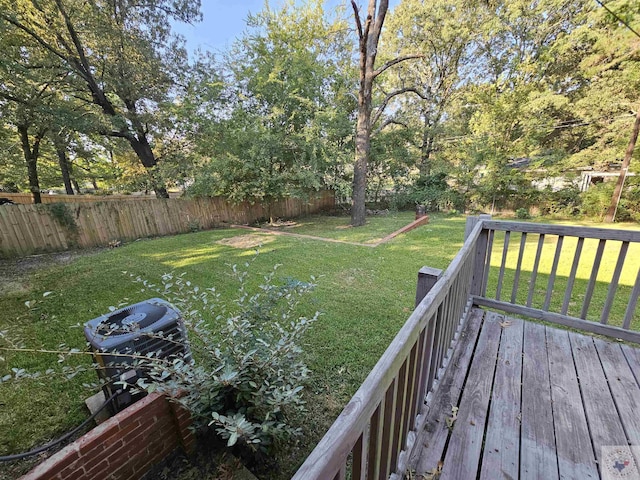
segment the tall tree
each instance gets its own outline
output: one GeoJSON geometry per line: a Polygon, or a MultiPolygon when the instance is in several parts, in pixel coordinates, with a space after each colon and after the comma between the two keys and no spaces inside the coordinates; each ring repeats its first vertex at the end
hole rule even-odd
{"type": "MultiPolygon", "coordinates": [[[[249,17],[250,30],[235,43],[224,59],[219,70],[224,72],[224,85],[220,94],[225,99],[222,109],[219,102],[201,104],[197,115],[203,115],[199,143],[202,156],[211,158],[196,176],[196,183],[190,190],[202,194],[222,194],[234,200],[262,201],[304,195],[325,185],[335,157],[352,136],[352,128],[348,121],[348,112],[354,105],[348,94],[351,88],[343,69],[350,62],[347,22],[340,18],[327,18],[319,0],[300,3],[288,1],[279,10],[273,10],[267,4],[262,12],[249,17]]],[[[202,81],[211,88],[211,79],[206,77],[202,81]]]]}
{"type": "Polygon", "coordinates": [[[154,114],[161,102],[167,98],[173,85],[172,75],[185,66],[186,53],[180,40],[171,34],[170,21],[188,22],[199,19],[199,1],[175,0],[156,0],[142,3],[131,0],[117,0],[113,2],[86,2],[79,0],[0,0],[0,32],[3,36],[22,34],[31,38],[33,47],[41,50],[56,58],[60,66],[68,72],[67,92],[99,108],[104,120],[100,128],[105,135],[125,139],[152,178],[157,196],[168,197],[166,190],[156,171],[157,159],[152,147],[153,139],[154,114]]]}
{"type": "Polygon", "coordinates": [[[401,125],[409,129],[411,146],[417,151],[420,177],[431,175],[433,155],[438,147],[438,139],[445,133],[442,125],[446,117],[446,111],[464,79],[464,66],[472,63],[473,41],[478,35],[477,9],[468,1],[439,0],[427,2],[416,0],[405,0],[395,8],[387,22],[389,29],[395,33],[383,46],[387,57],[399,56],[411,52],[419,52],[424,55],[423,61],[405,62],[398,66],[382,82],[386,91],[403,89],[415,95],[404,95],[397,98],[391,112],[381,126],[388,123],[401,125]]]}
{"type": "MultiPolygon", "coordinates": [[[[359,52],[359,80],[355,154],[352,195],[351,226],[363,226],[366,221],[366,205],[367,170],[371,149],[373,85],[376,78],[392,66],[409,59],[420,58],[422,54],[409,54],[397,57],[376,68],[376,60],[378,52],[378,46],[388,9],[388,0],[381,0],[379,6],[376,0],[369,0],[366,17],[362,17],[358,5],[352,0],[351,4],[354,12],[354,17],[357,29],[359,52]]],[[[382,104],[386,105],[390,99],[405,92],[396,91],[389,94],[382,104]]]]}

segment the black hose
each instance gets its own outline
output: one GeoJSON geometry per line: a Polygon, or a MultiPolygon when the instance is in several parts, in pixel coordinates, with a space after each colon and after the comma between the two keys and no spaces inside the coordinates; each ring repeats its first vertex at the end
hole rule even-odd
{"type": "Polygon", "coordinates": [[[81,424],[61,437],[46,444],[29,451],[5,456],[0,456],[0,462],[4,462],[23,459],[37,454],[47,450],[63,442],[86,426],[91,421],[118,395],[123,391],[119,390],[112,395],[88,418],[81,424]]]}

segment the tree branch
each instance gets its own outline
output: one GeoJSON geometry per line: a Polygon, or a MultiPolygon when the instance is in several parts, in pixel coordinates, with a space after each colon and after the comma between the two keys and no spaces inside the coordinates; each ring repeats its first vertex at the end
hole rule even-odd
{"type": "Polygon", "coordinates": [[[372,136],[374,136],[380,133],[383,129],[392,124],[398,125],[402,126],[406,128],[409,128],[407,124],[394,119],[388,119],[383,122],[381,126],[376,129],[372,134],[372,136]]]}
{"type": "Polygon", "coordinates": [[[354,15],[357,28],[359,37],[361,40],[363,37],[363,31],[360,17],[358,8],[355,2],[355,0],[351,0],[351,4],[354,11],[354,15]]]}
{"type": "Polygon", "coordinates": [[[413,93],[420,97],[420,98],[424,100],[428,100],[428,98],[420,92],[414,87],[407,87],[405,88],[399,89],[387,94],[381,105],[378,108],[376,112],[372,117],[371,125],[374,125],[380,118],[390,100],[399,95],[406,93],[413,93]]]}
{"type": "Polygon", "coordinates": [[[375,78],[389,68],[397,64],[410,59],[424,58],[426,56],[422,54],[410,54],[408,55],[401,56],[387,62],[379,68],[373,72],[373,77],[375,78]]]}
{"type": "Polygon", "coordinates": [[[21,30],[26,33],[39,43],[43,47],[50,52],[64,61],[68,61],[67,57],[53,47],[47,42],[36,32],[30,28],[18,21],[5,14],[0,14],[0,19],[3,19],[15,27],[21,30]]]}

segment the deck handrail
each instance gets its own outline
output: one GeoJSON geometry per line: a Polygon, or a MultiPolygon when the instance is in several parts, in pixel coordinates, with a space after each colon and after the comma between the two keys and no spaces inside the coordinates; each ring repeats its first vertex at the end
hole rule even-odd
{"type": "Polygon", "coordinates": [[[352,479],[374,478],[379,479],[389,478],[390,474],[402,472],[415,439],[413,432],[421,427],[427,393],[437,385],[437,379],[443,375],[448,353],[457,331],[469,310],[469,299],[478,240],[482,238],[482,224],[478,223],[473,229],[459,252],[441,277],[421,301],[342,412],[294,476],[292,480],[308,480],[345,479],[350,468],[352,479]]]}
{"type": "Polygon", "coordinates": [[[633,321],[640,291],[640,231],[491,220],[480,221],[487,240],[486,249],[478,251],[474,281],[472,291],[474,304],[501,310],[511,314],[517,314],[627,341],[640,343],[640,335],[633,321]],[[622,270],[634,268],[635,282],[628,294],[620,284],[622,270]],[[585,243],[590,240],[598,242],[593,258],[583,256],[585,243]],[[561,272],[559,267],[561,258],[571,258],[570,272],[561,272]],[[508,260],[510,249],[514,243],[518,245],[515,266],[508,260]],[[624,308],[624,316],[612,317],[611,313],[615,303],[624,308]],[[603,280],[602,268],[604,266],[612,266],[611,276],[603,280]],[[578,273],[581,268],[589,271],[588,279],[580,279],[578,273]],[[546,258],[552,266],[543,272],[540,266],[546,258]],[[533,258],[533,264],[529,270],[524,268],[522,263],[533,258]],[[537,289],[545,279],[547,285],[541,296],[537,289]],[[577,287],[578,283],[584,284],[584,295],[577,287]],[[489,286],[495,287],[495,293],[489,293],[489,286]],[[631,249],[637,249],[634,255],[628,255],[631,249]],[[620,304],[624,298],[628,298],[625,305],[620,304]]]}
{"type": "MultiPolygon", "coordinates": [[[[610,325],[609,315],[631,244],[640,244],[640,231],[632,231],[490,220],[488,216],[468,217],[465,243],[447,269],[426,294],[342,412],[294,476],[292,480],[343,480],[350,469],[352,479],[374,479],[401,478],[416,440],[415,432],[421,430],[425,419],[427,394],[435,392],[446,367],[458,330],[466,319],[472,303],[613,337],[640,343],[640,332],[634,331],[635,310],[640,292],[640,265],[620,326],[610,325]],[[599,321],[587,320],[607,242],[621,242],[611,279],[606,285],[607,293],[599,321]],[[579,316],[571,316],[569,312],[584,242],[588,239],[597,239],[598,245],[579,316]],[[565,238],[576,238],[576,244],[561,306],[557,312],[551,310],[559,263],[565,238]],[[527,236],[538,235],[534,262],[528,283],[523,281],[523,262],[527,248],[527,236]],[[552,266],[548,273],[539,271],[545,242],[551,237],[556,238],[552,266]],[[512,274],[507,275],[507,259],[513,231],[520,235],[516,266],[512,274]],[[544,274],[548,276],[543,305],[540,309],[533,306],[536,283],[544,274]],[[504,237],[499,266],[492,265],[496,232],[504,232],[504,237]],[[511,288],[510,302],[501,299],[502,288],[510,282],[511,288]],[[496,283],[496,297],[487,294],[488,285],[496,283]],[[523,305],[516,303],[526,295],[523,305]],[[519,288],[526,283],[526,291],[519,288]]],[[[419,290],[429,282],[420,277],[418,285],[418,300],[422,295],[419,290]]]]}

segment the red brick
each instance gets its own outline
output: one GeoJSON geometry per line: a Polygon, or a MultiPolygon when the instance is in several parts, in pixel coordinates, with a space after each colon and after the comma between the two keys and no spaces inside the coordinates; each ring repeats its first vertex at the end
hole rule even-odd
{"type": "Polygon", "coordinates": [[[110,471],[109,467],[110,463],[108,459],[104,459],[97,464],[95,464],[91,467],[85,466],[86,473],[87,478],[93,480],[97,480],[107,477],[106,472],[110,471]]]}
{"type": "Polygon", "coordinates": [[[85,471],[83,467],[83,463],[82,459],[80,459],[68,466],[59,473],[60,478],[65,479],[73,480],[82,478],[86,478],[85,475],[85,471]]]}
{"type": "Polygon", "coordinates": [[[80,458],[75,444],[71,444],[58,452],[37,466],[20,479],[23,480],[48,480],[60,472],[66,467],[75,461],[80,458]]]}
{"type": "Polygon", "coordinates": [[[92,469],[95,465],[116,455],[128,452],[128,446],[122,441],[118,441],[120,442],[115,443],[96,454],[92,454],[92,453],[85,455],[84,459],[85,463],[85,467],[87,470],[92,469]]]}
{"type": "Polygon", "coordinates": [[[101,446],[110,438],[119,433],[119,421],[114,417],[105,422],[92,429],[92,430],[76,441],[81,455],[97,447],[101,446]]]}

